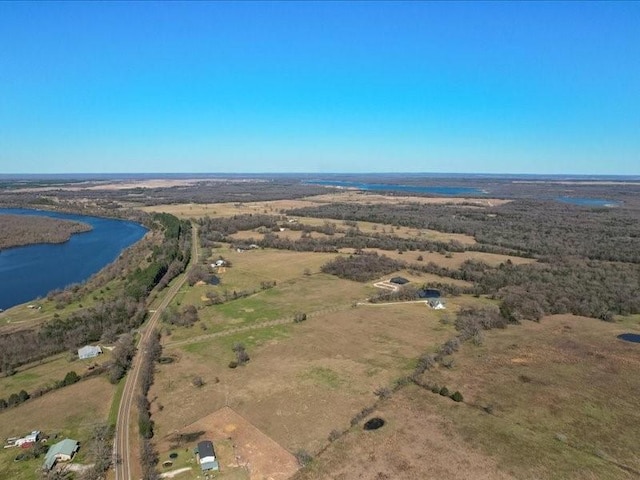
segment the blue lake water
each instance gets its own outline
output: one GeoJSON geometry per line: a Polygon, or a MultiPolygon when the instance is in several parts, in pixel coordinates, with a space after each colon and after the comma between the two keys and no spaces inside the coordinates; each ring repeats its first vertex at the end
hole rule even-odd
{"type": "Polygon", "coordinates": [[[146,228],[133,222],[114,219],[23,209],[0,209],[0,214],[29,215],[37,215],[83,222],[89,224],[93,227],[92,231],[72,235],[69,241],[61,244],[41,244],[5,249],[0,252],[0,308],[5,309],[46,295],[49,291],[84,281],[117,258],[122,251],[142,238],[146,232],[146,228]]]}
{"type": "Polygon", "coordinates": [[[405,185],[389,184],[367,183],[344,181],[330,181],[319,180],[304,182],[308,184],[326,186],[330,186],[346,188],[350,188],[368,191],[394,191],[412,193],[417,193],[441,195],[447,196],[468,195],[485,195],[484,191],[478,188],[472,187],[444,186],[427,186],[405,185]]]}
{"type": "Polygon", "coordinates": [[[556,200],[560,202],[572,204],[581,206],[596,207],[603,207],[618,206],[621,204],[615,201],[604,199],[593,198],[583,197],[557,197],[556,200]]]}

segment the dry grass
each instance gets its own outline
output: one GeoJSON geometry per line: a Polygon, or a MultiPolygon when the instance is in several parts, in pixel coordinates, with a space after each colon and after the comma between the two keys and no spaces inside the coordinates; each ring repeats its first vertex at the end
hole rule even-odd
{"type": "MultiPolygon", "coordinates": [[[[90,432],[95,425],[106,421],[115,387],[103,377],[98,377],[69,386],[0,413],[0,439],[15,436],[20,436],[36,429],[51,434],[58,434],[58,438],[72,438],[84,443],[89,439],[90,432]]],[[[19,449],[0,449],[0,477],[8,479],[35,480],[40,478],[39,471],[44,458],[13,463],[13,458],[19,453],[19,449]]]]}
{"type": "Polygon", "coordinates": [[[431,379],[462,392],[469,407],[453,411],[443,407],[438,410],[470,444],[496,457],[500,466],[513,472],[518,478],[579,479],[627,479],[635,475],[616,466],[614,461],[640,471],[640,459],[636,453],[640,437],[637,393],[640,389],[640,378],[637,374],[640,363],[640,349],[638,345],[617,340],[616,335],[628,330],[626,326],[602,322],[594,319],[564,315],[546,317],[539,323],[530,322],[487,334],[484,347],[465,345],[456,357],[457,367],[431,374],[431,379]],[[492,404],[493,414],[489,415],[480,408],[492,404]]]}
{"type": "Polygon", "coordinates": [[[294,480],[314,480],[325,479],[344,480],[357,479],[374,480],[391,479],[396,480],[451,479],[484,480],[504,480],[512,478],[508,473],[499,470],[495,460],[470,447],[462,436],[454,432],[450,421],[435,413],[433,404],[437,403],[450,410],[453,416],[462,406],[413,386],[409,386],[381,405],[370,417],[377,416],[383,418],[386,424],[376,431],[364,431],[361,424],[353,428],[343,437],[332,444],[309,468],[302,470],[295,476],[294,480]]]}
{"type": "Polygon", "coordinates": [[[166,347],[165,354],[177,356],[178,362],[160,367],[152,393],[164,408],[153,415],[161,437],[185,426],[227,404],[231,406],[269,436],[292,452],[302,447],[314,452],[323,446],[331,429],[346,427],[354,414],[375,400],[374,390],[411,371],[416,357],[450,336],[451,327],[439,323],[440,315],[421,304],[410,304],[377,309],[359,307],[312,318],[303,323],[289,326],[282,332],[271,335],[272,329],[264,329],[230,337],[217,338],[176,348],[166,347]],[[227,363],[234,358],[230,346],[237,341],[244,342],[252,359],[247,366],[229,370],[227,363]],[[189,381],[196,375],[202,376],[206,383],[202,388],[193,387],[189,381]]]}
{"type": "MultiPolygon", "coordinates": [[[[448,252],[447,254],[435,253],[430,253],[415,251],[408,251],[401,253],[397,251],[392,251],[377,249],[366,249],[366,251],[374,251],[381,255],[383,254],[391,258],[409,263],[422,264],[426,264],[432,262],[439,266],[455,270],[459,268],[464,262],[470,260],[481,261],[493,267],[496,267],[509,260],[514,264],[518,265],[534,263],[535,259],[481,252],[468,251],[462,252],[448,252]],[[421,256],[422,260],[417,259],[421,256]]],[[[341,249],[346,253],[352,253],[354,249],[341,249]]]]}
{"type": "Polygon", "coordinates": [[[58,381],[63,380],[66,374],[71,371],[75,371],[79,375],[85,373],[90,366],[96,364],[102,364],[110,359],[110,353],[106,350],[104,354],[92,359],[69,361],[69,354],[62,354],[50,357],[40,362],[29,364],[18,368],[16,373],[9,377],[4,377],[0,378],[0,398],[7,399],[10,394],[17,393],[23,389],[30,393],[37,388],[53,384],[58,381]]]}

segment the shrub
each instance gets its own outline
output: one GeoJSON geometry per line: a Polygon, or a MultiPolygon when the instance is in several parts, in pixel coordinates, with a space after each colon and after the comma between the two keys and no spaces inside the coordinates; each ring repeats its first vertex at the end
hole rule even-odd
{"type": "Polygon", "coordinates": [[[461,393],[459,391],[455,391],[450,397],[453,401],[457,402],[461,402],[463,401],[463,397],[461,393]]]}
{"type": "Polygon", "coordinates": [[[238,366],[238,363],[235,361],[231,361],[228,365],[229,368],[234,369],[238,366]]]}
{"type": "Polygon", "coordinates": [[[339,439],[341,435],[342,435],[340,431],[334,429],[334,430],[331,431],[328,437],[329,442],[333,442],[338,439],[339,439]]]}
{"type": "Polygon", "coordinates": [[[300,466],[303,467],[309,464],[313,459],[312,455],[310,453],[303,449],[299,449],[295,454],[295,456],[300,466]]]}
{"type": "Polygon", "coordinates": [[[192,380],[192,384],[196,387],[202,387],[205,383],[202,378],[203,377],[198,376],[194,376],[192,380]]]}
{"type": "Polygon", "coordinates": [[[449,391],[447,387],[445,386],[444,386],[440,389],[439,394],[442,396],[449,396],[449,391]]]}

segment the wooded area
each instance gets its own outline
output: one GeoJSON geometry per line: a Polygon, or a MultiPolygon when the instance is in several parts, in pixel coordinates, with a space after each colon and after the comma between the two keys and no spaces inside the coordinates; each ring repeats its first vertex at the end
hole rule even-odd
{"type": "Polygon", "coordinates": [[[93,228],[88,224],[80,222],[34,215],[11,215],[0,214],[0,249],[42,243],[63,243],[69,240],[72,234],[90,231],[93,228]]]}

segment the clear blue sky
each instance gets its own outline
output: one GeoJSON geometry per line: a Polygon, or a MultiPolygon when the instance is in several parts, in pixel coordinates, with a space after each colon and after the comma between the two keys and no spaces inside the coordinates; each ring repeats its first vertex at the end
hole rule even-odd
{"type": "Polygon", "coordinates": [[[425,3],[337,2],[313,3],[226,3],[0,2],[0,173],[115,172],[442,172],[640,174],[640,2],[425,3]]]}

